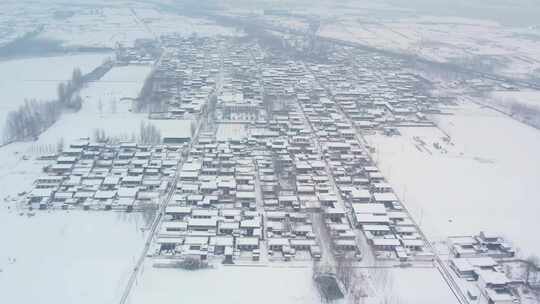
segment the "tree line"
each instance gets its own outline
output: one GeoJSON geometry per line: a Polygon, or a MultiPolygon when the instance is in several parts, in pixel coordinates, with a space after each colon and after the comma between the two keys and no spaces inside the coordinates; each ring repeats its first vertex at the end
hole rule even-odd
{"type": "Polygon", "coordinates": [[[18,109],[9,112],[6,119],[3,137],[4,143],[31,139],[35,139],[44,131],[57,121],[61,114],[63,109],[78,111],[82,106],[82,98],[76,93],[81,89],[85,82],[84,77],[80,68],[75,68],[72,73],[71,79],[65,82],[59,83],[57,89],[57,99],[48,101],[26,100],[18,109]]]}
{"type": "Polygon", "coordinates": [[[144,121],[140,124],[138,137],[134,131],[130,137],[126,134],[118,136],[111,136],[106,133],[104,129],[94,129],[93,140],[97,142],[106,143],[116,143],[126,141],[137,142],[135,143],[146,145],[153,145],[160,144],[162,140],[162,135],[160,130],[154,124],[150,123],[145,123],[144,121]]]}

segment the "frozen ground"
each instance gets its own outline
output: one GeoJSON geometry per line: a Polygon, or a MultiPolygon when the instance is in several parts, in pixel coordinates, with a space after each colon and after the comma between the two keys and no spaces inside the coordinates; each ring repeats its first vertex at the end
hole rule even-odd
{"type": "Polygon", "coordinates": [[[540,194],[538,183],[540,179],[540,132],[494,111],[470,104],[451,109],[454,115],[442,115],[433,117],[442,130],[451,137],[451,144],[446,144],[443,140],[446,134],[436,128],[400,128],[403,135],[399,137],[388,137],[380,135],[365,137],[377,151],[374,156],[381,170],[389,180],[421,226],[432,240],[440,240],[450,235],[473,234],[483,230],[504,235],[527,254],[532,252],[540,254],[540,244],[534,231],[540,230],[540,224],[537,219],[540,209],[536,199],[540,194]],[[438,143],[442,148],[435,148],[434,143],[438,143]]]}
{"type": "Polygon", "coordinates": [[[218,302],[240,304],[258,303],[263,304],[313,304],[321,302],[312,280],[312,274],[310,268],[245,267],[239,266],[216,266],[218,268],[191,272],[177,269],[152,268],[151,261],[147,260],[138,283],[134,288],[130,298],[129,304],[148,303],[167,303],[180,301],[184,303],[214,303],[218,302]]]}
{"type": "Polygon", "coordinates": [[[144,243],[144,233],[139,229],[145,226],[141,214],[137,214],[72,211],[37,212],[35,216],[20,215],[14,210],[7,210],[3,201],[0,210],[0,238],[2,242],[0,253],[0,303],[82,303],[117,303],[123,287],[136,258],[144,243]]]}
{"type": "Polygon", "coordinates": [[[4,61],[0,61],[0,134],[4,126],[6,117],[8,112],[16,109],[23,104],[25,99],[49,100],[57,98],[57,84],[70,78],[74,68],[79,67],[83,73],[88,73],[98,66],[107,58],[113,54],[107,53],[100,53],[98,54],[90,54],[68,55],[34,58],[27,58],[4,61]]]}

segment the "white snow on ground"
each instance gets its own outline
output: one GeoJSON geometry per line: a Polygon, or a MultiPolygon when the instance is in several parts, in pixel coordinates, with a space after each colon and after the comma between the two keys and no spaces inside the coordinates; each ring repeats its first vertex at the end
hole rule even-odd
{"type": "Polygon", "coordinates": [[[144,233],[139,229],[144,226],[141,214],[131,214],[112,212],[57,211],[51,212],[36,212],[35,216],[20,215],[14,210],[8,210],[3,203],[0,208],[0,238],[2,242],[0,253],[0,303],[77,303],[81,304],[110,303],[117,303],[125,282],[144,243],[144,233]]]}
{"type": "Polygon", "coordinates": [[[148,32],[146,28],[137,21],[128,7],[122,8],[98,8],[93,7],[86,9],[79,9],[74,16],[63,22],[51,23],[40,36],[42,38],[54,39],[63,41],[65,46],[115,47],[117,43],[131,46],[136,39],[154,39],[152,33],[148,32]]]}
{"type": "Polygon", "coordinates": [[[458,304],[457,300],[442,278],[442,277],[436,268],[397,268],[389,270],[391,279],[387,283],[386,290],[389,292],[382,296],[383,300],[386,297],[394,301],[388,303],[413,304],[430,304],[434,303],[441,304],[458,304]]]}
{"type": "Polygon", "coordinates": [[[92,137],[96,129],[103,129],[107,136],[123,138],[130,141],[132,135],[138,135],[141,122],[147,121],[148,114],[132,112],[132,98],[137,97],[145,79],[151,70],[151,66],[125,66],[114,68],[98,81],[90,84],[82,90],[83,105],[81,110],[75,113],[67,113],[62,115],[61,119],[39,137],[37,144],[56,144],[61,137],[66,144],[82,137],[92,137]]]}
{"type": "Polygon", "coordinates": [[[254,303],[265,304],[313,304],[321,302],[312,280],[311,268],[293,268],[226,266],[219,266],[213,269],[194,271],[189,271],[174,269],[153,268],[150,260],[147,260],[138,283],[134,288],[130,296],[129,304],[148,303],[169,303],[173,302],[192,303],[214,303],[218,302],[240,304],[250,304],[254,303]]]}
{"type": "Polygon", "coordinates": [[[79,67],[83,73],[88,73],[101,64],[104,60],[113,54],[108,53],[101,53],[97,54],[89,54],[67,55],[47,57],[17,59],[5,61],[0,61],[0,134],[4,126],[6,117],[9,111],[16,110],[20,105],[24,104],[24,99],[51,100],[57,98],[57,87],[59,83],[69,79],[74,69],[79,67]]]}
{"type": "Polygon", "coordinates": [[[0,178],[0,207],[3,207],[5,202],[9,202],[11,204],[19,199],[18,194],[27,191],[31,190],[31,186],[35,179],[41,175],[42,169],[48,162],[38,161],[31,157],[25,156],[32,146],[28,143],[15,143],[0,148],[0,178]]]}
{"type": "Polygon", "coordinates": [[[540,197],[540,132],[494,111],[471,104],[452,109],[453,115],[438,115],[433,118],[443,130],[451,136],[454,145],[444,144],[442,139],[445,135],[441,130],[434,128],[401,128],[402,137],[366,136],[366,138],[377,151],[375,157],[381,170],[389,180],[421,226],[432,240],[440,240],[450,235],[470,235],[483,230],[504,235],[526,253],[540,253],[540,244],[534,231],[540,231],[540,223],[537,218],[540,213],[540,207],[536,198],[540,197]],[[449,152],[444,153],[432,146],[436,142],[449,152]],[[418,137],[427,144],[423,147],[414,137],[418,137]]]}
{"type": "Polygon", "coordinates": [[[504,26],[494,22],[463,18],[426,16],[422,17],[379,20],[375,19],[371,16],[338,16],[334,20],[323,23],[319,32],[321,36],[356,42],[378,48],[418,55],[431,60],[443,62],[450,62],[457,59],[465,64],[480,64],[479,56],[488,57],[500,61],[502,65],[494,65],[495,72],[513,77],[527,78],[534,74],[540,67],[540,37],[523,28],[519,28],[504,26]]]}
{"type": "Polygon", "coordinates": [[[160,10],[147,8],[138,8],[134,10],[139,19],[150,31],[156,35],[173,34],[179,34],[185,36],[197,35],[202,37],[222,35],[227,36],[239,36],[243,35],[242,31],[235,29],[236,28],[222,26],[209,19],[188,17],[169,12],[164,10],[160,10]]]}
{"type": "Polygon", "coordinates": [[[199,18],[193,18],[179,15],[173,12],[159,10],[149,5],[141,3],[132,3],[126,5],[111,7],[102,7],[79,8],[72,18],[56,22],[51,22],[40,36],[42,38],[60,40],[64,46],[108,47],[113,48],[120,44],[130,46],[138,39],[154,39],[164,34],[177,33],[187,36],[194,34],[201,36],[232,35],[241,35],[242,33],[233,28],[221,26],[210,20],[199,18]]]}
{"type": "Polygon", "coordinates": [[[172,134],[176,132],[180,135],[190,134],[190,123],[186,120],[171,121],[159,120],[149,120],[147,113],[136,113],[132,111],[133,99],[137,97],[147,76],[151,70],[150,66],[133,65],[129,66],[115,67],[97,82],[91,83],[81,92],[83,103],[82,109],[76,113],[64,114],[58,122],[41,135],[36,145],[45,144],[56,144],[61,137],[67,144],[82,137],[93,137],[95,130],[103,130],[107,136],[127,140],[132,140],[133,136],[138,137],[141,123],[150,123],[162,130],[162,134],[172,134]]]}

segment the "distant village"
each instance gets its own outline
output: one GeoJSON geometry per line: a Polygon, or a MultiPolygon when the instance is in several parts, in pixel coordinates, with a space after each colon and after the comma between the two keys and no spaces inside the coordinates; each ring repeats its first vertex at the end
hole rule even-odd
{"type": "Polygon", "coordinates": [[[69,144],[60,153],[41,157],[47,165],[26,196],[25,206],[34,210],[57,209],[82,209],[91,212],[155,212],[156,219],[151,228],[152,242],[147,253],[161,267],[174,267],[175,263],[189,259],[227,264],[316,263],[332,264],[344,259],[354,266],[374,264],[392,267],[413,267],[417,265],[435,265],[449,285],[465,303],[516,303],[530,288],[540,288],[540,270],[537,265],[517,258],[515,249],[502,237],[485,232],[469,236],[449,236],[443,256],[435,244],[430,243],[371,157],[372,148],[363,141],[362,134],[381,132],[389,136],[399,135],[398,127],[433,125],[426,115],[439,112],[438,105],[453,101],[430,95],[430,82],[411,71],[411,67],[401,60],[343,47],[333,49],[327,61],[314,60],[296,61],[280,55],[280,47],[242,38],[218,38],[182,37],[173,35],[161,37],[162,50],[158,55],[152,43],[142,41],[133,47],[118,49],[117,64],[144,64],[153,61],[155,66],[136,104],[140,111],[170,127],[161,130],[161,143],[111,142],[85,138],[69,144]],[[179,129],[179,121],[188,121],[189,128],[179,129]]]}

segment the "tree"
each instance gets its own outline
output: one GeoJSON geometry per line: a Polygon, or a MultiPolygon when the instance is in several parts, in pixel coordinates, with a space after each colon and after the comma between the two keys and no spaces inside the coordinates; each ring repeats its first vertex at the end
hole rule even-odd
{"type": "Polygon", "coordinates": [[[102,129],[94,129],[94,134],[93,136],[95,141],[98,142],[107,142],[108,138],[104,130],[102,129]]]}
{"type": "Polygon", "coordinates": [[[59,82],[57,89],[58,101],[61,103],[65,103],[66,97],[66,86],[62,81],[60,84],[59,82]]]}
{"type": "Polygon", "coordinates": [[[59,153],[63,151],[64,149],[64,138],[62,137],[58,140],[57,145],[57,152],[59,153]]]}
{"type": "Polygon", "coordinates": [[[193,137],[195,136],[196,128],[196,124],[194,120],[192,120],[190,124],[190,126],[191,136],[193,137]]]}
{"type": "Polygon", "coordinates": [[[72,80],[71,78],[74,87],[78,89],[83,83],[83,78],[82,74],[81,69],[77,67],[77,68],[74,69],[72,73],[72,80]]]}
{"type": "Polygon", "coordinates": [[[143,144],[159,144],[161,141],[161,133],[157,127],[150,123],[146,124],[145,122],[141,122],[140,129],[139,138],[139,142],[143,144]]]}
{"type": "Polygon", "coordinates": [[[81,96],[79,95],[78,95],[74,98],[73,98],[72,102],[71,102],[69,107],[75,110],[76,111],[80,110],[82,107],[82,103],[83,101],[81,96]]]}
{"type": "Polygon", "coordinates": [[[32,139],[36,138],[38,135],[52,125],[58,118],[60,114],[60,107],[58,101],[43,102],[39,102],[35,100],[26,100],[24,104],[17,109],[8,113],[6,120],[4,132],[4,142],[11,142],[19,140],[32,139]]]}

